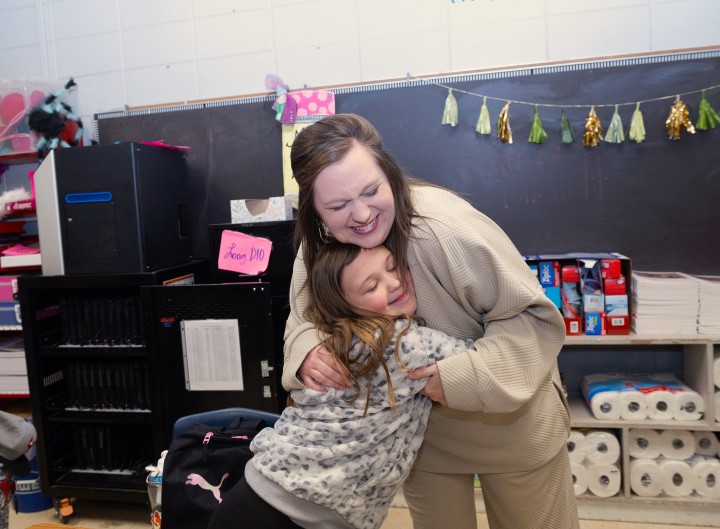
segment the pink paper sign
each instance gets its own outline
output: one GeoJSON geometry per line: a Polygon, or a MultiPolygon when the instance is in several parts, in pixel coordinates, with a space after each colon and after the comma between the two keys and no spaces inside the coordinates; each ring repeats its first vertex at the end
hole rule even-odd
{"type": "Polygon", "coordinates": [[[229,230],[223,230],[221,238],[218,260],[218,269],[233,271],[250,275],[256,275],[266,270],[269,263],[272,247],[272,242],[268,239],[256,237],[229,230]]]}

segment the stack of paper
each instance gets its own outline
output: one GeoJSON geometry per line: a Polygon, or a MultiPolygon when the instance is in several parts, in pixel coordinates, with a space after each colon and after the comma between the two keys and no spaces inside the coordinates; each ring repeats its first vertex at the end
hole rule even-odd
{"type": "Polygon", "coordinates": [[[25,354],[22,336],[0,339],[0,393],[5,394],[29,394],[29,389],[25,354]]]}
{"type": "Polygon", "coordinates": [[[699,304],[698,327],[698,332],[702,334],[720,334],[720,276],[692,276],[698,281],[699,287],[699,304]]]}
{"type": "Polygon", "coordinates": [[[632,280],[633,316],[632,320],[633,332],[640,334],[649,333],[676,334],[696,334],[698,325],[699,289],[697,280],[685,274],[677,272],[654,272],[632,271],[632,280]]]}

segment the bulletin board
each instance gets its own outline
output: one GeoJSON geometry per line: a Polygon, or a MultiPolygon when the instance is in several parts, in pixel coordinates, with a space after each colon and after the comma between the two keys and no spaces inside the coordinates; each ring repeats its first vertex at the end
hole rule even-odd
{"type": "MultiPolygon", "coordinates": [[[[494,220],[509,234],[522,254],[588,251],[614,251],[631,257],[634,269],[720,275],[720,215],[720,128],[683,135],[679,140],[669,140],[664,126],[676,94],[682,97],[695,121],[702,88],[713,109],[720,106],[720,49],[689,52],[496,70],[439,77],[412,78],[384,83],[322,88],[335,92],[337,113],[358,113],[378,127],[387,148],[411,175],[453,189],[494,220]],[[595,148],[583,147],[582,134],[590,106],[594,106],[606,130],[617,103],[627,132],[635,102],[640,102],[647,134],[645,142],[602,143],[595,148]],[[493,134],[486,136],[474,132],[485,95],[493,127],[506,100],[514,101],[509,108],[514,143],[503,143],[493,134]],[[459,110],[457,126],[440,125],[448,87],[453,87],[459,110]],[[541,145],[527,142],[533,118],[533,104],[538,104],[543,126],[550,138],[541,145]],[[560,143],[560,113],[564,105],[576,139],[572,146],[560,143]]],[[[195,257],[209,257],[207,224],[229,222],[229,200],[240,198],[264,198],[283,194],[280,124],[274,121],[273,96],[155,109],[99,114],[94,117],[99,142],[163,140],[167,143],[192,147],[188,158],[195,257]]]]}

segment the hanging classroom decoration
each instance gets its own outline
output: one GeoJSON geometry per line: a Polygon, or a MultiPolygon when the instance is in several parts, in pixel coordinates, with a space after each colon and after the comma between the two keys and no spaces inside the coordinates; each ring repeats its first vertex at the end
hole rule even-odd
{"type": "Polygon", "coordinates": [[[624,142],[625,138],[622,121],[621,117],[618,110],[619,105],[615,105],[615,110],[604,139],[605,142],[618,144],[624,142]]]}
{"type": "Polygon", "coordinates": [[[569,120],[566,114],[565,108],[563,106],[561,114],[561,143],[564,145],[571,145],[575,141],[573,132],[572,131],[569,120]]]}
{"type": "Polygon", "coordinates": [[[446,99],[442,119],[442,125],[449,125],[453,127],[457,126],[458,120],[458,107],[456,99],[453,94],[451,87],[448,90],[448,95],[446,99]]]}
{"type": "Polygon", "coordinates": [[[640,109],[640,103],[638,102],[632,116],[629,130],[628,134],[628,138],[633,141],[640,143],[645,140],[646,134],[642,112],[640,109]]]}
{"type": "Polygon", "coordinates": [[[585,131],[583,138],[583,145],[586,147],[596,147],[603,139],[603,130],[600,118],[596,114],[594,105],[592,106],[586,119],[585,131]]]}
{"type": "Polygon", "coordinates": [[[534,116],[529,137],[528,142],[532,143],[541,144],[548,139],[548,134],[543,128],[540,116],[538,110],[537,105],[535,105],[534,110],[534,116]]]}
{"type": "Polygon", "coordinates": [[[720,115],[714,110],[705,97],[705,90],[702,90],[701,100],[699,104],[699,115],[695,127],[699,130],[706,131],[715,128],[720,122],[720,115]]]}
{"type": "Polygon", "coordinates": [[[512,133],[510,125],[509,110],[510,102],[508,101],[504,106],[501,111],[498,118],[497,127],[497,136],[503,143],[507,143],[512,144],[512,133]]]}
{"type": "Polygon", "coordinates": [[[476,132],[483,135],[490,135],[492,129],[490,119],[489,111],[486,102],[488,97],[483,97],[483,103],[481,107],[480,114],[477,123],[476,128],[476,132]]]}
{"type": "Polygon", "coordinates": [[[689,111],[683,102],[678,95],[672,106],[666,122],[666,128],[669,139],[675,140],[680,139],[683,126],[687,132],[691,134],[695,134],[695,129],[689,117],[689,111]]]}

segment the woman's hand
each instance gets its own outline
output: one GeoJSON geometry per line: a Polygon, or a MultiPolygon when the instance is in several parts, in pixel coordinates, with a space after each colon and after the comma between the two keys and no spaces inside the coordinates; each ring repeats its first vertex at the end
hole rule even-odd
{"type": "Polygon", "coordinates": [[[432,401],[440,403],[442,405],[447,406],[447,402],[445,396],[438,368],[436,364],[431,365],[423,368],[419,368],[409,372],[408,376],[413,380],[427,378],[427,382],[421,393],[431,399],[432,401]]]}
{"type": "Polygon", "coordinates": [[[347,369],[339,363],[331,353],[325,348],[322,343],[310,351],[301,365],[298,371],[300,377],[305,386],[316,391],[324,392],[327,387],[332,387],[337,390],[346,389],[352,385],[347,369]]]}

